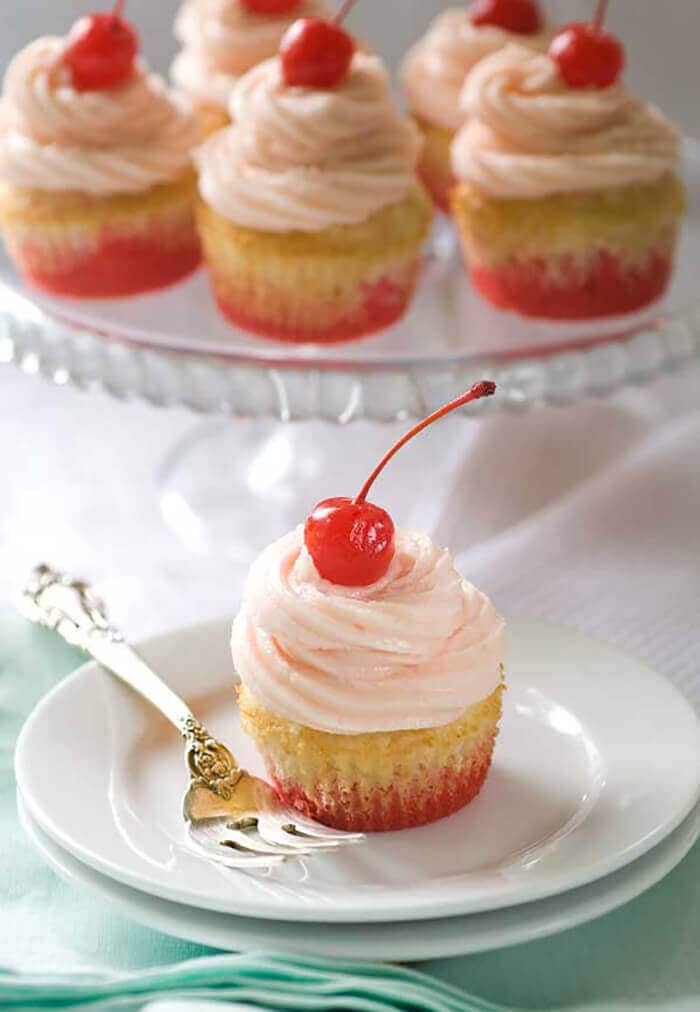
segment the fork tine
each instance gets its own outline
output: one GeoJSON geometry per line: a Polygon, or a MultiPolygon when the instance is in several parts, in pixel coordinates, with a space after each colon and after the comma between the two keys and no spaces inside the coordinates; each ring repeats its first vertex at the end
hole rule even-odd
{"type": "Polygon", "coordinates": [[[272,856],[260,854],[256,855],[251,852],[245,853],[221,846],[220,838],[215,838],[205,844],[200,841],[190,834],[190,844],[192,849],[208,859],[231,868],[266,868],[282,864],[290,855],[277,854],[272,856]]]}
{"type": "Polygon", "coordinates": [[[288,847],[281,841],[268,838],[262,833],[257,834],[228,828],[220,841],[221,845],[235,849],[241,852],[267,856],[300,856],[300,848],[293,845],[288,847]]]}
{"type": "Polygon", "coordinates": [[[281,845],[298,853],[305,851],[335,850],[343,845],[343,841],[331,838],[327,839],[300,834],[296,835],[292,833],[276,819],[265,816],[259,816],[258,830],[262,838],[275,845],[281,845]]]}
{"type": "Polygon", "coordinates": [[[354,844],[366,840],[366,835],[359,833],[353,833],[345,831],[335,831],[323,826],[308,824],[301,824],[296,819],[289,831],[301,837],[306,837],[312,839],[324,840],[329,842],[334,842],[338,845],[354,844]]]}
{"type": "Polygon", "coordinates": [[[366,840],[365,834],[332,829],[306,817],[296,810],[285,806],[274,813],[275,817],[283,824],[293,825],[298,832],[314,838],[338,841],[340,843],[351,843],[366,840]]]}
{"type": "Polygon", "coordinates": [[[205,849],[204,854],[210,861],[212,859],[228,868],[237,869],[243,869],[258,868],[265,869],[282,864],[286,861],[287,856],[265,856],[261,855],[255,856],[251,854],[245,855],[221,848],[221,854],[214,854],[210,851],[205,849]]]}

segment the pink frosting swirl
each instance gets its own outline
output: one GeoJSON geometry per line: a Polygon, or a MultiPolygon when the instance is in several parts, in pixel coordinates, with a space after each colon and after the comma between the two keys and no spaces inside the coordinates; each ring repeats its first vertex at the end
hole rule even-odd
{"type": "Polygon", "coordinates": [[[460,104],[460,95],[466,76],[479,61],[517,39],[525,45],[543,50],[552,34],[548,31],[528,36],[516,34],[492,25],[475,26],[471,21],[465,7],[445,10],[433,21],[427,33],[407,54],[402,65],[401,76],[404,92],[411,111],[429,123],[455,131],[465,119],[460,104]]]}
{"type": "Polygon", "coordinates": [[[546,55],[513,45],[479,63],[465,83],[462,100],[469,119],[456,136],[451,155],[456,178],[472,183],[489,196],[505,198],[534,198],[560,192],[588,191],[652,181],[676,166],[679,157],[676,130],[657,110],[629,96],[620,85],[600,90],[571,88],[564,82],[554,62],[546,55]]]}
{"type": "Polygon", "coordinates": [[[140,192],[180,176],[191,167],[191,150],[199,138],[197,121],[185,101],[168,90],[161,79],[147,73],[143,63],[139,63],[133,76],[121,86],[99,91],[78,91],[72,86],[69,72],[62,62],[65,40],[46,36],[34,42],[19,53],[10,64],[4,82],[0,136],[0,179],[14,185],[52,191],[81,191],[97,194],[140,192]]]}
{"type": "Polygon", "coordinates": [[[322,580],[304,546],[301,527],[268,547],[253,564],[245,589],[242,607],[233,624],[232,647],[233,662],[243,683],[266,708],[287,719],[327,732],[349,734],[442,726],[456,719],[471,705],[489,695],[500,684],[504,647],[504,624],[489,600],[455,571],[449,552],[436,548],[426,535],[403,531],[396,532],[396,554],[386,575],[368,588],[340,587],[322,580]]]}
{"type": "Polygon", "coordinates": [[[330,13],[326,0],[303,0],[295,10],[283,16],[259,15],[250,12],[240,0],[185,0],[178,14],[175,25],[175,34],[184,47],[173,62],[171,75],[176,84],[199,102],[226,108],[233,88],[239,78],[254,66],[276,54],[282,35],[293,21],[301,17],[325,17],[330,13]]]}
{"type": "Polygon", "coordinates": [[[387,75],[378,57],[357,52],[347,79],[335,88],[327,90],[285,86],[278,59],[266,61],[241,78],[232,95],[231,112],[234,125],[211,136],[197,152],[201,193],[205,201],[225,218],[238,225],[269,231],[318,231],[335,224],[360,224],[382,207],[400,201],[415,183],[415,165],[420,144],[414,126],[396,112],[387,75]]]}

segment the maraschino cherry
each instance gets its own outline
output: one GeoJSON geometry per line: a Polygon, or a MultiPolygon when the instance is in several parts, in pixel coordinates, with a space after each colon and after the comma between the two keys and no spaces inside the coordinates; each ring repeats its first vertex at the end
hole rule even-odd
{"type": "Polygon", "coordinates": [[[335,17],[331,20],[316,18],[302,18],[293,23],[282,38],[280,49],[283,78],[286,85],[330,89],[342,82],[348,74],[355,50],[355,42],[351,35],[343,29],[342,22],[354,4],[355,0],[345,0],[335,17]]]}
{"type": "Polygon", "coordinates": [[[339,497],[327,499],[318,503],[306,521],[304,533],[305,544],[317,570],[323,578],[335,584],[346,586],[367,586],[377,581],[386,573],[394,554],[394,524],[387,511],[367,501],[366,497],[373,483],[389,461],[412,438],[432,423],[464,404],[494,394],[496,387],[492,381],[479,381],[467,392],[440,408],[410,430],[388,451],[370,475],[355,498],[339,497]]]}
{"type": "Polygon", "coordinates": [[[113,87],[129,79],[133,73],[134,61],[139,49],[139,41],[135,29],[122,17],[125,0],[117,0],[112,13],[94,13],[80,19],[68,35],[68,44],[63,55],[63,60],[70,70],[74,87],[81,91],[101,90],[113,87]]]}
{"type": "Polygon", "coordinates": [[[622,72],[625,60],[624,48],[613,34],[604,30],[603,25],[607,8],[607,0],[600,0],[592,23],[573,23],[560,30],[553,39],[549,48],[549,55],[557,65],[561,75],[568,85],[575,88],[606,88],[616,83],[622,72]]]}
{"type": "Polygon", "coordinates": [[[474,0],[469,10],[469,18],[474,25],[481,26],[489,25],[501,28],[517,34],[533,34],[539,31],[542,25],[542,16],[536,0],[474,0]]]}
{"type": "Polygon", "coordinates": [[[301,0],[241,0],[241,5],[251,13],[264,16],[282,16],[286,14],[292,13],[301,6],[301,0]]]}

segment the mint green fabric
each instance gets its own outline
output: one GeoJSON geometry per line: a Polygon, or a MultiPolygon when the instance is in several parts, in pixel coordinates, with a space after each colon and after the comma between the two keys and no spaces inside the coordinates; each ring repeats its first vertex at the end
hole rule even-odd
{"type": "Polygon", "coordinates": [[[71,889],[46,868],[24,836],[16,815],[12,754],[17,732],[35,702],[82,658],[51,635],[7,613],[0,617],[0,1008],[42,1009],[52,1007],[127,1010],[147,1008],[153,1012],[203,1011],[206,1001],[225,1003],[211,1008],[376,1010],[399,1009],[433,1012],[496,1012],[500,1009],[563,1010],[689,1012],[700,1008],[700,845],[658,886],[620,910],[580,928],[534,943],[462,958],[421,963],[419,970],[244,954],[225,954],[162,935],[126,920],[92,895],[71,889]]]}
{"type": "Polygon", "coordinates": [[[370,964],[334,965],[321,961],[294,958],[247,955],[202,957],[202,958],[137,974],[67,979],[65,975],[36,975],[27,979],[0,973],[0,997],[4,1007],[20,1007],[50,1001],[58,1005],[92,1003],[89,1007],[129,1009],[140,1008],[155,995],[185,996],[191,1001],[209,999],[254,1003],[253,1007],[296,1009],[350,1009],[371,1012],[393,1008],[446,1012],[497,1012],[496,1006],[478,999],[469,999],[459,990],[410,970],[370,964]]]}

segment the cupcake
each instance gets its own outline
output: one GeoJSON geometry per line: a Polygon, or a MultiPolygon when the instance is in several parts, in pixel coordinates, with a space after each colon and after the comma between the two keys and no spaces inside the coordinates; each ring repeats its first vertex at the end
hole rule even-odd
{"type": "Polygon", "coordinates": [[[185,0],[176,19],[175,33],[183,48],[174,60],[171,70],[172,79],[192,100],[198,112],[204,132],[208,134],[229,123],[228,104],[234,85],[240,77],[259,63],[275,55],[284,32],[297,17],[324,16],[329,12],[325,0],[185,0]]]}
{"type": "Polygon", "coordinates": [[[205,258],[217,302],[224,316],[242,328],[267,337],[296,342],[327,342],[359,337],[390,325],[403,315],[415,287],[421,263],[421,248],[428,233],[432,215],[430,203],[414,174],[419,142],[414,126],[398,114],[391,95],[388,77],[378,57],[354,50],[354,43],[337,25],[309,18],[293,25],[279,57],[259,64],[236,84],[231,103],[233,125],[212,135],[197,152],[201,200],[198,217],[205,258]],[[328,55],[343,38],[342,61],[328,55]],[[313,62],[313,45],[318,40],[320,58],[313,62]]]}
{"type": "Polygon", "coordinates": [[[194,217],[196,182],[190,153],[199,136],[196,118],[185,103],[147,70],[137,55],[137,38],[128,23],[115,14],[100,14],[81,19],[66,38],[44,37],[30,44],[13,59],[5,77],[0,117],[0,225],[10,254],[21,273],[35,286],[58,295],[92,297],[129,295],[167,285],[189,274],[201,261],[194,217]]]}
{"type": "MultiPolygon", "coordinates": [[[[240,679],[239,704],[244,728],[254,739],[281,798],[307,815],[335,828],[363,831],[395,830],[430,822],[459,810],[477,795],[486,779],[498,730],[503,686],[503,622],[487,597],[458,574],[447,550],[436,547],[427,535],[396,529],[386,511],[365,501],[370,481],[357,499],[330,499],[319,504],[304,525],[268,547],[251,566],[240,611],[233,624],[232,655],[240,679]]],[[[484,389],[459,401],[492,392],[493,385],[480,384],[484,389]]]]}
{"type": "Polygon", "coordinates": [[[544,50],[550,36],[543,28],[543,20],[536,0],[520,0],[506,5],[478,0],[468,10],[462,7],[445,10],[432,23],[427,33],[408,53],[403,62],[401,77],[404,94],[409,108],[422,134],[423,145],[418,165],[419,174],[438,208],[448,212],[449,190],[454,181],[451,168],[450,149],[454,136],[465,118],[460,103],[460,93],[466,76],[480,60],[516,40],[526,45],[544,50]]]}
{"type": "Polygon", "coordinates": [[[624,60],[619,42],[596,26],[578,25],[566,29],[553,41],[549,56],[514,45],[482,61],[466,81],[462,100],[468,119],[453,144],[452,161],[458,184],[452,192],[452,205],[473,285],[493,305],[529,316],[563,319],[583,319],[637,311],[663,294],[671,276],[679,222],[683,211],[683,189],[675,173],[679,146],[674,129],[658,111],[630,96],[617,81],[624,60]]]}

